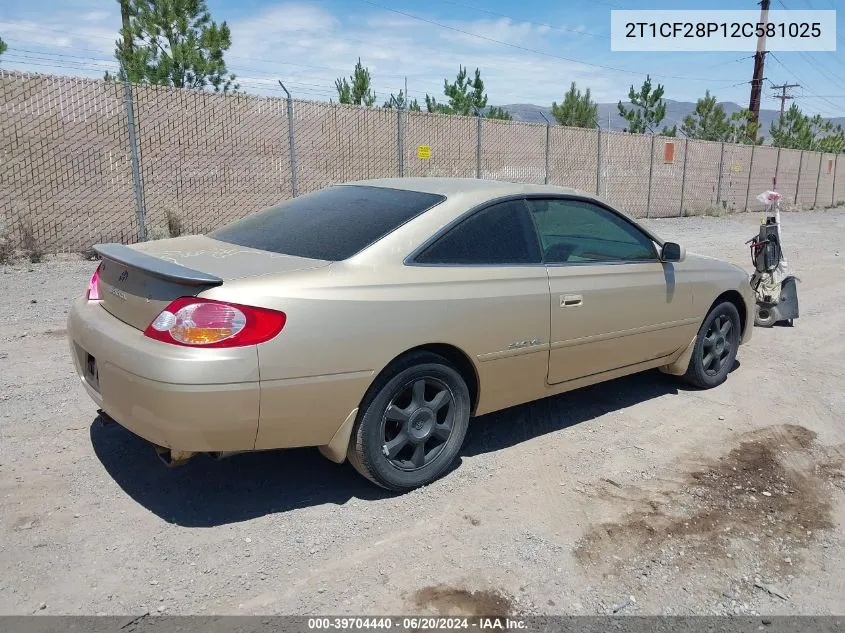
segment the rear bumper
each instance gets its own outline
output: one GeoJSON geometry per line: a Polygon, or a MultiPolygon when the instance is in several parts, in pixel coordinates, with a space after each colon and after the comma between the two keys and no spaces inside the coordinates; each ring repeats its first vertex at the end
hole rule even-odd
{"type": "Polygon", "coordinates": [[[91,397],[110,417],[137,435],[157,445],[185,451],[228,451],[253,449],[258,431],[260,391],[257,350],[253,347],[222,349],[197,349],[163,344],[144,337],[142,332],[118,320],[97,303],[79,298],[70,309],[67,326],[71,356],[80,379],[91,397]],[[89,355],[96,359],[98,377],[88,376],[87,365],[89,355]]]}
{"type": "Polygon", "coordinates": [[[328,445],[337,440],[337,431],[357,408],[373,377],[372,371],[259,381],[259,351],[255,346],[234,348],[199,349],[170,345],[144,337],[142,332],[120,321],[96,302],[89,302],[83,298],[76,301],[70,310],[67,327],[71,354],[77,374],[92,399],[113,420],[153,444],[179,451],[237,451],[328,445]],[[89,354],[96,359],[98,379],[88,376],[87,363],[89,354]]]}

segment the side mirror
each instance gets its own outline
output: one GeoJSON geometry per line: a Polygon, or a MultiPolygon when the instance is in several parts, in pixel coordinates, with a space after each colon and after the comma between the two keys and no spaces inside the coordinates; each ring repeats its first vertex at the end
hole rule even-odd
{"type": "Polygon", "coordinates": [[[685,258],[685,247],[679,244],[672,242],[665,242],[662,247],[661,252],[661,260],[665,262],[682,262],[685,258]]]}

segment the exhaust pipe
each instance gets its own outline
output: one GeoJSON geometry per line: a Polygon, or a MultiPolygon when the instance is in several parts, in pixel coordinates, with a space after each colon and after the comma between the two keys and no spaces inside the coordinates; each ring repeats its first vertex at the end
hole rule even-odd
{"type": "Polygon", "coordinates": [[[106,428],[113,426],[117,424],[117,422],[103,410],[99,409],[97,412],[99,417],[97,419],[101,425],[106,428]]]}
{"type": "Polygon", "coordinates": [[[204,453],[210,458],[215,461],[220,461],[229,457],[239,454],[244,453],[249,451],[214,451],[204,453]]]}
{"type": "Polygon", "coordinates": [[[154,445],[155,450],[157,455],[164,465],[170,468],[182,465],[188,462],[192,457],[196,455],[196,451],[181,451],[154,445]]]}

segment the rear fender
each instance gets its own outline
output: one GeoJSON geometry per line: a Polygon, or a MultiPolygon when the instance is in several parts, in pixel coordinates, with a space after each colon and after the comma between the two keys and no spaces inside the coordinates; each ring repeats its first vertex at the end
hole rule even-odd
{"type": "Polygon", "coordinates": [[[319,446],[318,448],[321,454],[331,461],[339,464],[345,461],[351,437],[352,432],[359,408],[355,408],[347,417],[344,422],[327,445],[319,446]]]}

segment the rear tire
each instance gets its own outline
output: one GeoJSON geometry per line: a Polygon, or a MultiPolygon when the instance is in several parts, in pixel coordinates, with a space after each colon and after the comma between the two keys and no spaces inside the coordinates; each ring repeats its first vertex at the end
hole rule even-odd
{"type": "Polygon", "coordinates": [[[347,454],[349,461],[359,473],[385,489],[403,492],[431,483],[446,473],[453,463],[463,443],[468,425],[471,407],[469,390],[460,373],[441,356],[425,351],[411,353],[397,360],[374,383],[362,402],[352,434],[347,454]]]}
{"type": "Polygon", "coordinates": [[[682,379],[695,386],[706,389],[717,386],[725,381],[735,361],[740,339],[741,321],[736,307],[730,302],[724,302],[715,306],[707,315],[699,330],[690,363],[682,379]]]}

